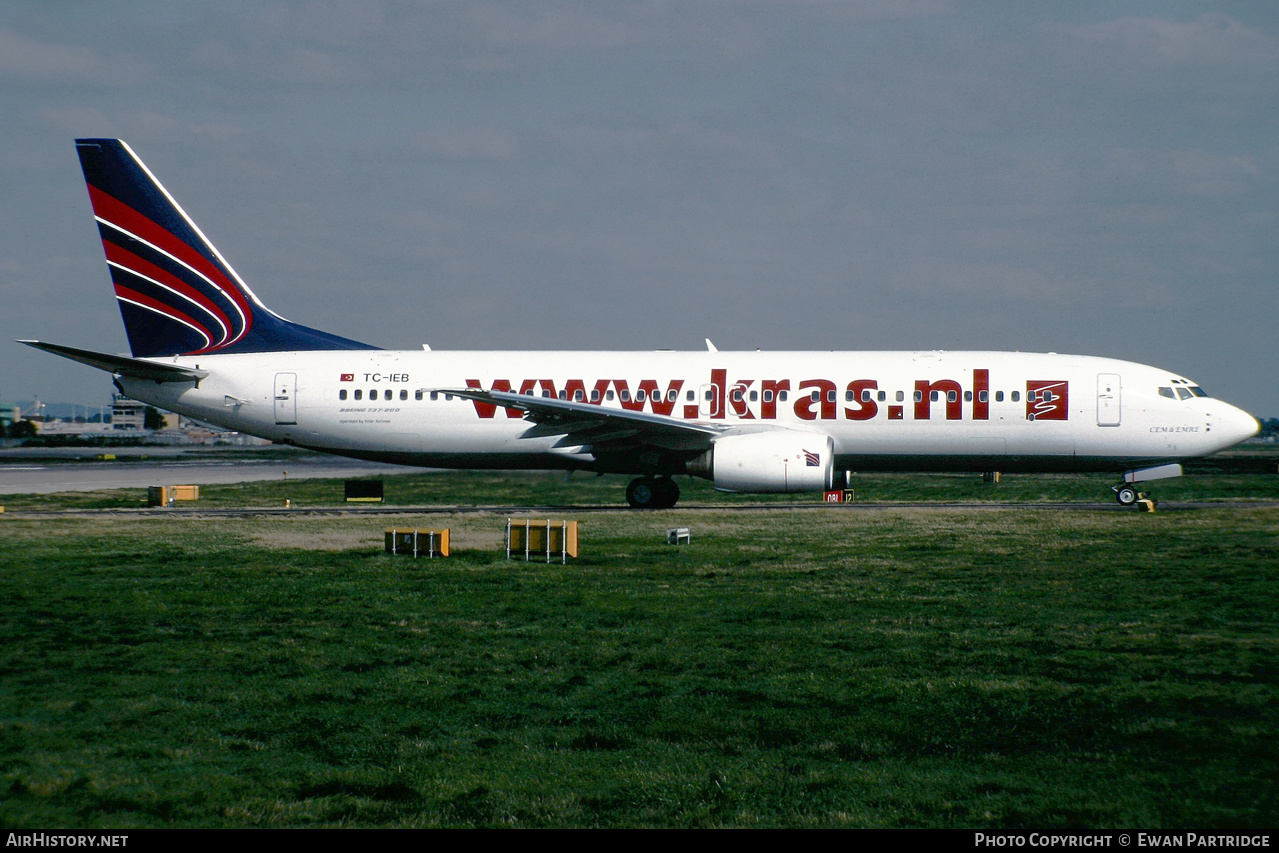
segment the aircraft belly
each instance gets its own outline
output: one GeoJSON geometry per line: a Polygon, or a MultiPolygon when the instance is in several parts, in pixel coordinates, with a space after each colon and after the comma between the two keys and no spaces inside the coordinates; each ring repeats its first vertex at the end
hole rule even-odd
{"type": "Polygon", "coordinates": [[[519,455],[526,448],[530,451],[543,449],[553,443],[553,439],[524,442],[518,440],[517,421],[508,428],[479,427],[463,422],[426,418],[414,413],[367,413],[342,413],[328,429],[307,430],[308,435],[325,436],[324,444],[359,452],[362,458],[370,458],[366,454],[385,452],[398,454],[404,452],[483,457],[493,454],[519,455]]]}
{"type": "Polygon", "coordinates": [[[863,456],[902,456],[924,458],[980,456],[997,458],[1012,454],[1073,456],[1073,443],[1062,439],[1059,433],[1048,437],[1042,429],[1038,435],[1029,434],[1030,430],[1006,430],[985,425],[942,421],[917,425],[904,429],[892,426],[844,431],[836,435],[836,453],[863,456]]]}

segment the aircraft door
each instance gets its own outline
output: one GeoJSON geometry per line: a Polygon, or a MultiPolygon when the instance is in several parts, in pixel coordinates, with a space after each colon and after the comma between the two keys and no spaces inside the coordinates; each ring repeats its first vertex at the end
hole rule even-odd
{"type": "Polygon", "coordinates": [[[1121,377],[1116,374],[1099,374],[1097,378],[1097,422],[1099,426],[1119,426],[1121,422],[1121,377]]]}
{"type": "Polygon", "coordinates": [[[700,417],[715,417],[720,411],[721,402],[719,398],[719,390],[717,386],[712,384],[701,385],[698,394],[699,399],[698,408],[700,417]]]}
{"type": "Polygon", "coordinates": [[[277,373],[275,377],[274,399],[275,424],[296,424],[296,373],[277,373]]]}

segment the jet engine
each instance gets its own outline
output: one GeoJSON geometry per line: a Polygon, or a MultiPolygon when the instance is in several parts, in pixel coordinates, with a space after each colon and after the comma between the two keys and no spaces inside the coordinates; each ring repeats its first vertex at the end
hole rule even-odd
{"type": "Polygon", "coordinates": [[[771,430],[760,432],[723,436],[713,442],[711,453],[711,473],[715,489],[733,492],[766,493],[817,491],[829,488],[832,481],[834,454],[832,437],[823,434],[784,430],[771,430]]]}

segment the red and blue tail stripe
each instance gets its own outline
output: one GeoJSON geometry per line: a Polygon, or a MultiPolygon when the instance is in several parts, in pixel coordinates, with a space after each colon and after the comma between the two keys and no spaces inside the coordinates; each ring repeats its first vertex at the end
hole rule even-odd
{"type": "Polygon", "coordinates": [[[77,148],[133,356],[140,357],[188,354],[307,350],[370,349],[374,347],[287,321],[265,307],[130,149],[119,139],[80,139],[77,148]]]}

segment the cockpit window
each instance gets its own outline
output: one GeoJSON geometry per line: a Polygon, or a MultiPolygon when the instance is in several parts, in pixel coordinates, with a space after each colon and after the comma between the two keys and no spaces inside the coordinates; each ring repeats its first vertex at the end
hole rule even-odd
{"type": "Polygon", "coordinates": [[[1158,392],[1161,397],[1177,400],[1186,400],[1195,397],[1206,397],[1210,396],[1199,386],[1192,386],[1184,380],[1172,380],[1175,386],[1158,386],[1158,392]]]}

